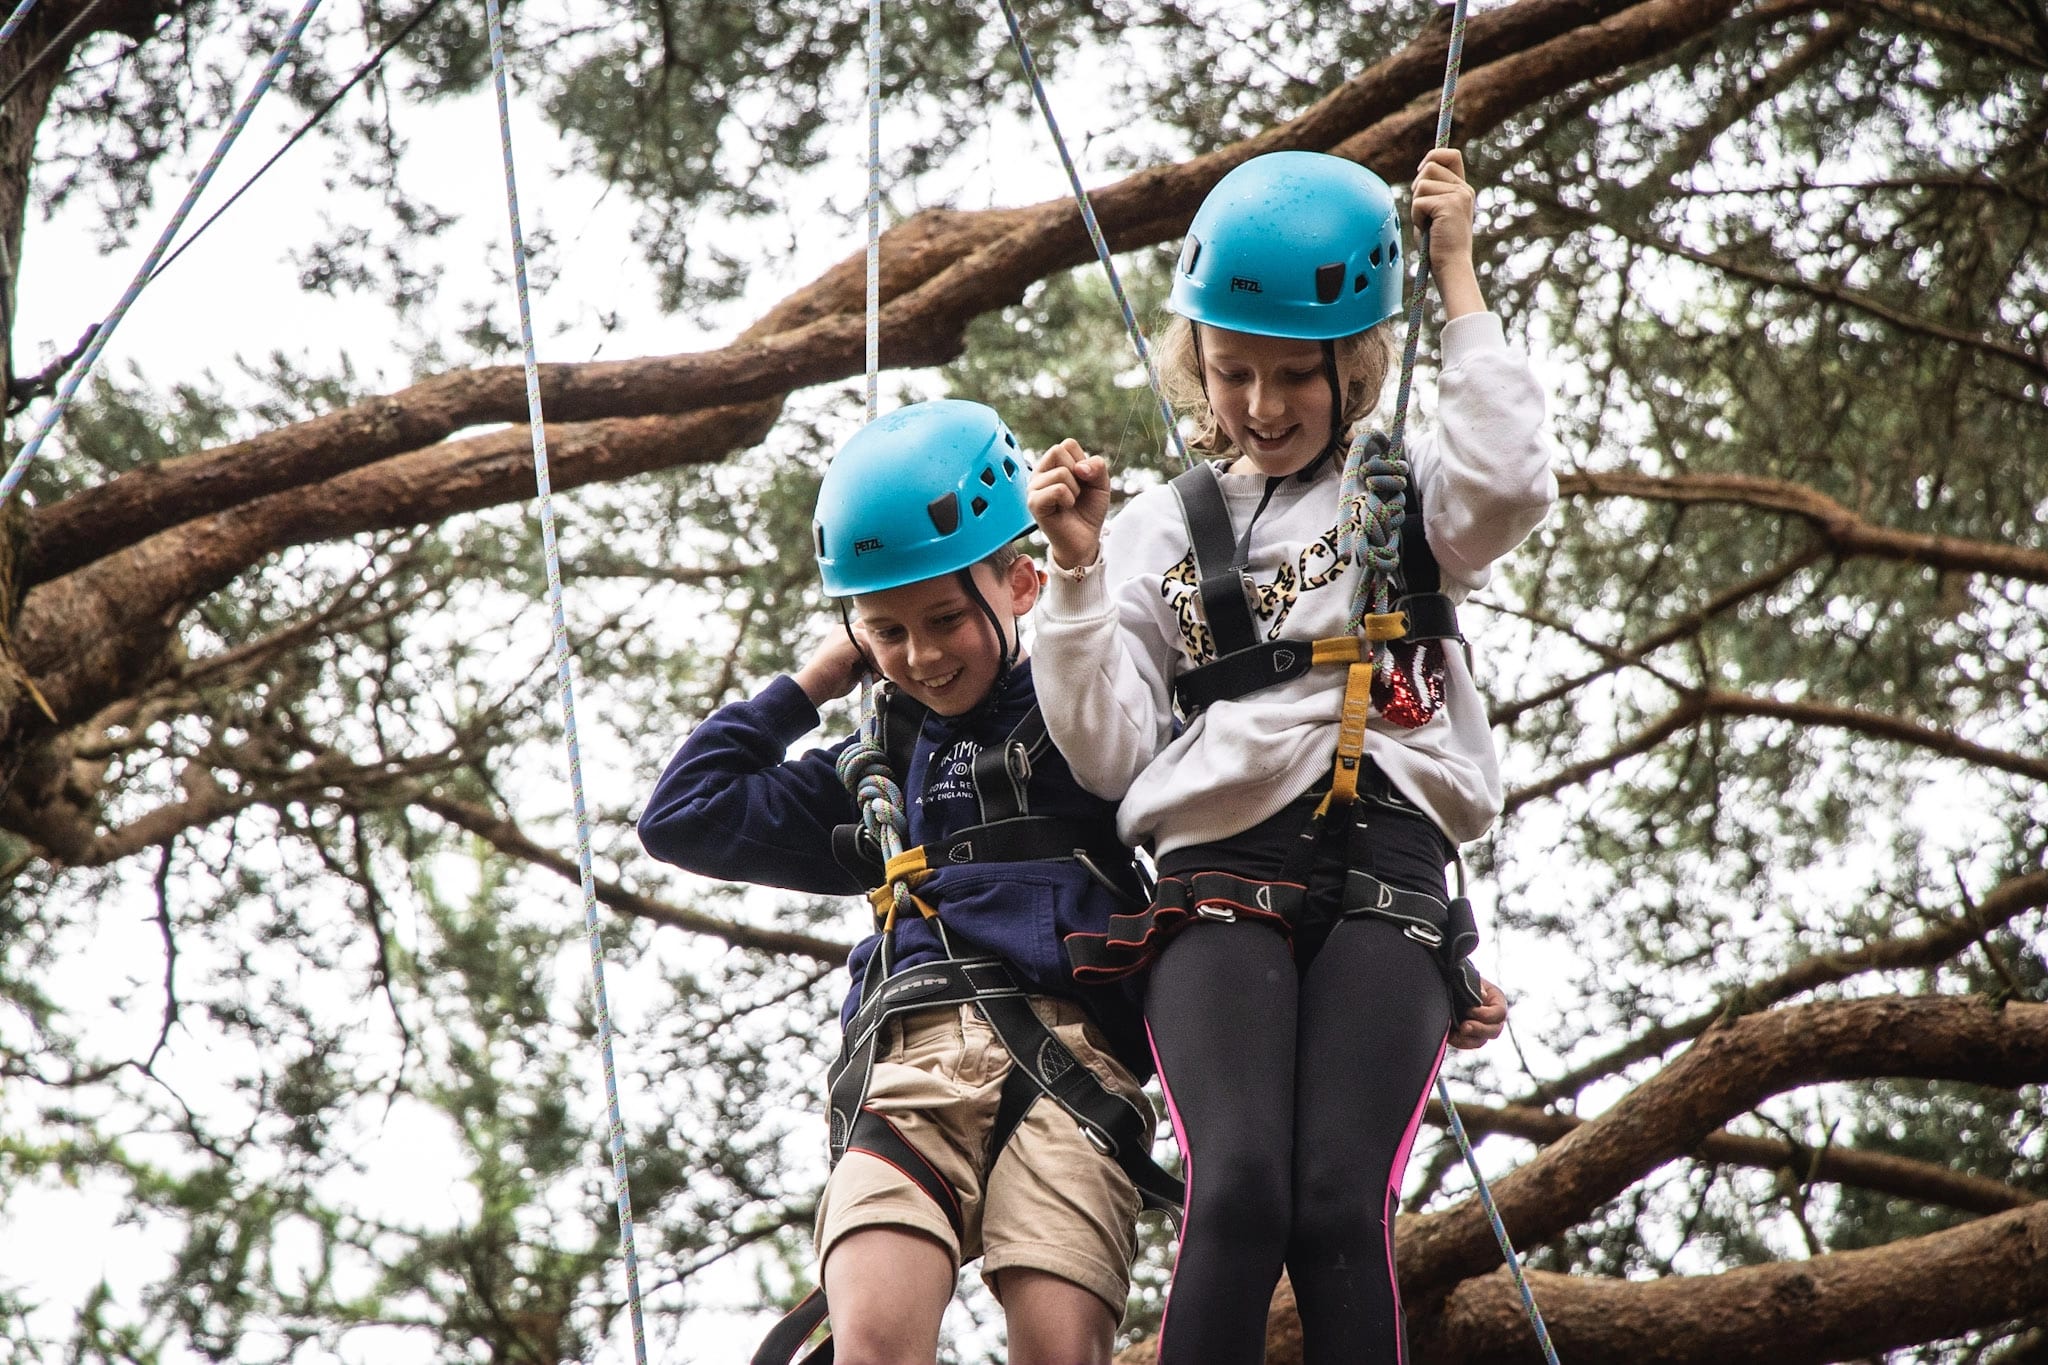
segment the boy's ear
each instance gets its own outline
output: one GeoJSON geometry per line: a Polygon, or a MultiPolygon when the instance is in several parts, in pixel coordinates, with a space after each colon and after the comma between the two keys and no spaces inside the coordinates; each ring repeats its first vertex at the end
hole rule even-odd
{"type": "Polygon", "coordinates": [[[1010,566],[1007,574],[1011,616],[1020,617],[1031,611],[1039,597],[1045,578],[1029,555],[1020,555],[1010,566]]]}

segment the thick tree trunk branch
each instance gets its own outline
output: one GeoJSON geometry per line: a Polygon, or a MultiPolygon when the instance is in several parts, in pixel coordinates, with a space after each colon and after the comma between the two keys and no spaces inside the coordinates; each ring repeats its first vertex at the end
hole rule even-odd
{"type": "MultiPolygon", "coordinates": [[[[829,965],[844,964],[850,946],[796,931],[767,929],[726,920],[626,890],[612,881],[595,879],[596,899],[616,912],[717,939],[737,947],[789,956],[798,956],[829,965]]],[[[502,853],[554,873],[580,886],[578,863],[531,840],[514,824],[472,804],[432,794],[420,794],[413,803],[483,840],[502,853]]]]}
{"type": "MultiPolygon", "coordinates": [[[[1518,1245],[1535,1245],[1560,1233],[1664,1163],[1690,1152],[1726,1122],[1776,1094],[1814,1083],[1888,1077],[1953,1080],[2012,1087],[2048,1081],[2048,1005],[2014,1003],[1998,1009],[1979,997],[1892,998],[1791,1007],[1750,1015],[1709,1030],[1687,1051],[1608,1110],[1492,1185],[1499,1210],[1518,1245]]],[[[1401,1232],[1402,1283],[1422,1302],[1446,1294],[1461,1281],[1485,1272],[1499,1252],[1477,1201],[1417,1218],[1401,1232]]]]}
{"type": "Polygon", "coordinates": [[[1657,476],[1626,472],[1577,472],[1560,476],[1560,495],[1597,498],[1620,497],[1685,505],[1720,503],[1790,514],[1811,523],[1834,553],[1842,557],[1871,556],[1925,565],[1942,572],[1983,573],[2037,584],[2048,583],[2048,552],[2027,547],[1903,531],[1872,524],[1838,502],[1808,486],[1789,481],[1734,474],[1657,476]]]}
{"type": "MultiPolygon", "coordinates": [[[[464,427],[525,417],[523,378],[514,366],[458,372],[233,446],[135,471],[40,512],[25,582],[50,579],[171,525],[417,449],[464,427]]],[[[780,305],[725,349],[689,355],[542,367],[543,398],[552,420],[568,422],[680,413],[771,399],[859,373],[863,363],[862,264],[852,257],[780,305]]],[[[882,361],[889,368],[943,363],[957,355],[965,327],[975,316],[1018,301],[1031,283],[1092,257],[1072,203],[1061,199],[1022,209],[924,213],[884,234],[882,361]]],[[[1154,243],[1178,234],[1215,180],[1248,156],[1284,148],[1332,148],[1402,180],[1427,143],[1407,103],[1435,88],[1446,38],[1434,29],[1292,120],[1234,146],[1182,164],[1150,169],[1090,195],[1104,230],[1119,251],[1154,243]],[[1354,136],[1383,119],[1397,126],[1367,145],[1354,136]]],[[[1539,99],[1712,27],[1726,15],[1734,0],[1656,0],[1630,7],[1617,0],[1524,0],[1514,7],[1475,16],[1467,30],[1469,73],[1461,87],[1460,136],[1488,128],[1539,99]]]]}
{"type": "MultiPolygon", "coordinates": [[[[2038,1203],[1958,1227],[1876,1248],[1725,1271],[1715,1275],[1632,1282],[1535,1272],[1531,1284],[1561,1357],[1578,1365],[1805,1365],[1877,1357],[1894,1348],[1940,1339],[2036,1311],[2048,1298],[2048,1203],[2038,1203]]],[[[1463,1283],[1440,1313],[1412,1323],[1415,1358],[1426,1365],[1505,1365],[1534,1358],[1533,1336],[1514,1287],[1503,1269],[1463,1283]]]]}
{"type": "Polygon", "coordinates": [[[1885,940],[1855,949],[1819,955],[1798,963],[1770,979],[1744,987],[1723,1001],[1678,1021],[1655,1028],[1541,1086],[1521,1099],[1521,1105],[1538,1106],[1575,1095],[1592,1081],[1614,1075],[1628,1066],[1661,1054],[1704,1031],[1718,1019],[1761,1010],[1803,993],[1868,972],[1924,969],[1945,962],[2022,913],[2048,905],[2048,871],[2036,871],[2000,881],[1971,911],[1942,921],[1919,935],[1885,940]]]}
{"type": "MultiPolygon", "coordinates": [[[[1719,1130],[1703,1139],[1692,1155],[1704,1162],[1736,1165],[1773,1171],[1790,1170],[1801,1184],[1820,1182],[1847,1185],[1889,1196],[1981,1214],[1996,1213],[2038,1202],[2040,1196],[2003,1182],[1904,1157],[1832,1146],[1811,1148],[1782,1139],[1763,1138],[1719,1130]]],[[[1502,1133],[1548,1146],[1585,1124],[1588,1120],[1523,1104],[1488,1107],[1460,1105],[1462,1123],[1473,1133],[1502,1133]]],[[[1445,1120],[1440,1104],[1432,1099],[1427,1112],[1428,1121],[1443,1127],[1445,1120]]]]}

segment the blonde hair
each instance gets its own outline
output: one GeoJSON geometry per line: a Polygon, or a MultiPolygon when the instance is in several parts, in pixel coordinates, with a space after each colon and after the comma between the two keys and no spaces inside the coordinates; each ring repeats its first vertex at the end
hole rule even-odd
{"type": "MultiPolygon", "coordinates": [[[[1207,398],[1193,323],[1174,314],[1158,342],[1160,383],[1171,406],[1195,419],[1198,427],[1189,443],[1190,449],[1210,459],[1236,455],[1236,448],[1215,417],[1207,398]]],[[[1336,339],[1332,344],[1342,403],[1341,426],[1346,436],[1376,409],[1394,357],[1393,318],[1361,332],[1336,339]]]]}

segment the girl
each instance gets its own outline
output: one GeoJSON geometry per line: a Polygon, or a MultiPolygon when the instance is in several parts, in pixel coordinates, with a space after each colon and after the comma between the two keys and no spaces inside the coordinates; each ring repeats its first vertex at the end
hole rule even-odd
{"type": "Polygon", "coordinates": [[[1038,639],[1046,721],[1084,787],[1121,802],[1120,835],[1153,851],[1161,875],[1152,909],[1068,945],[1083,975],[1145,971],[1145,1014],[1189,1180],[1188,1216],[1159,1347],[1162,1365],[1257,1365],[1270,1295],[1284,1262],[1295,1288],[1309,1365],[1405,1359],[1391,1233],[1402,1173],[1444,1046],[1475,1047],[1500,1033],[1507,1009],[1498,991],[1460,973],[1472,940],[1446,904],[1445,863],[1500,812],[1501,790],[1489,728],[1449,610],[1542,520],[1555,496],[1539,386],[1484,305],[1472,260],[1472,193],[1455,150],[1426,157],[1411,197],[1446,311],[1437,433],[1410,442],[1404,570],[1408,632],[1381,673],[1321,665],[1360,653],[1347,624],[1358,568],[1338,525],[1345,441],[1375,408],[1390,362],[1392,320],[1401,310],[1400,230],[1390,190],[1371,172],[1335,157],[1290,151],[1254,158],[1224,177],[1198,211],[1175,273],[1163,365],[1197,419],[1196,447],[1215,461],[1131,501],[1102,542],[1110,495],[1106,462],[1065,441],[1038,464],[1028,502],[1051,547],[1053,570],[1038,639]],[[1370,700],[1360,757],[1332,766],[1347,716],[1353,749],[1370,700]]]}

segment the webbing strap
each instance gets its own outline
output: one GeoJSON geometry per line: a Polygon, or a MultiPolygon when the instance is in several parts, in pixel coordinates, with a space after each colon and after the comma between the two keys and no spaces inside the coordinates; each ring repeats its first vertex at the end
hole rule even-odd
{"type": "Polygon", "coordinates": [[[1340,728],[1331,789],[1317,809],[1318,818],[1334,806],[1348,806],[1356,797],[1365,736],[1371,703],[1371,682],[1373,667],[1369,661],[1350,664],[1340,716],[1340,728]]]}
{"type": "Polygon", "coordinates": [[[1200,598],[1219,659],[1253,648],[1258,643],[1255,619],[1247,599],[1244,573],[1248,543],[1240,544],[1234,534],[1229,511],[1212,464],[1199,463],[1174,478],[1169,485],[1179,503],[1190,538],[1200,598]]]}
{"type": "Polygon", "coordinates": [[[592,973],[592,988],[609,1121],[608,1131],[635,1361],[645,1365],[646,1349],[623,1125],[618,1097],[613,1048],[613,1029],[605,986],[603,945],[596,908],[589,818],[584,797],[571,664],[536,355],[529,300],[526,260],[513,161],[503,35],[499,0],[485,0],[520,327],[529,421],[533,451],[555,662],[577,839],[577,860],[592,973]]]}
{"type": "MultiPolygon", "coordinates": [[[[751,1359],[751,1365],[794,1365],[798,1352],[828,1317],[828,1309],[822,1288],[814,1288],[772,1328],[751,1359]]],[[[834,1357],[831,1339],[827,1337],[817,1349],[803,1358],[801,1365],[830,1365],[834,1357]]]]}

